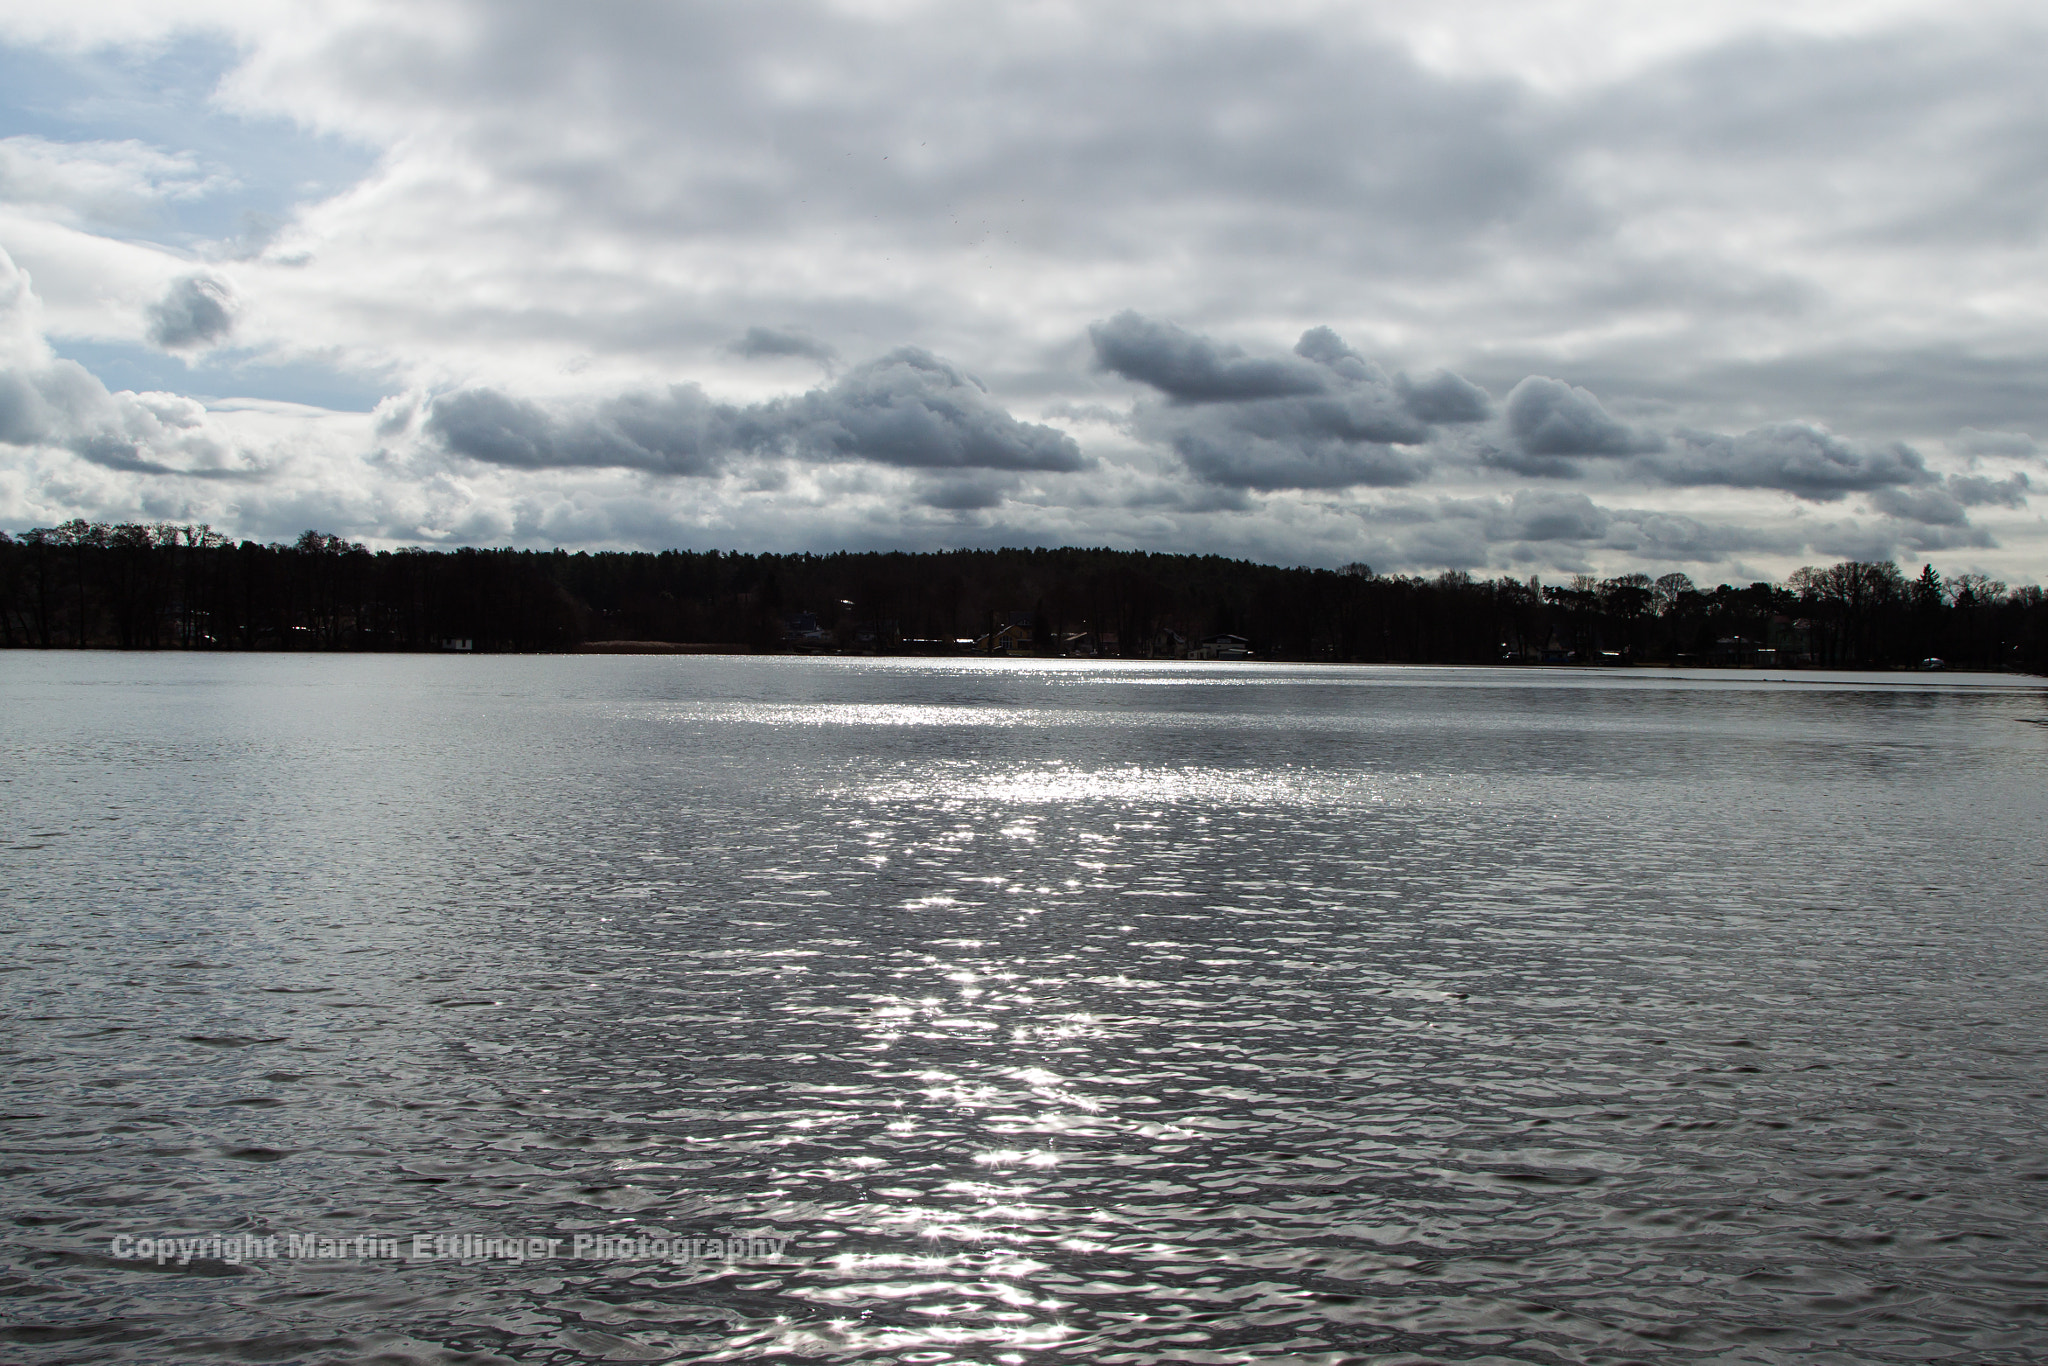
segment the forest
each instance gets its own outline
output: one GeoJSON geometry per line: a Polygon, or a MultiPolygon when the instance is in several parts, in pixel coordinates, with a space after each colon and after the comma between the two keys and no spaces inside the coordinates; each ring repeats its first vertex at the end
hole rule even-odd
{"type": "Polygon", "coordinates": [[[1846,668],[1934,667],[2048,672],[2048,605],[2039,586],[2010,587],[1981,575],[1858,561],[1798,569],[1786,581],[1704,586],[1679,573],[1545,583],[1535,578],[1378,574],[1362,563],[1336,569],[1290,568],[1208,556],[1078,548],[856,553],[580,552],[477,548],[377,550],[310,530],[292,544],[233,541],[205,526],[73,523],[0,536],[0,644],[6,647],[219,650],[557,652],[660,647],[774,651],[1203,657],[1217,650],[1258,659],[1337,662],[1634,664],[1846,668]]]}

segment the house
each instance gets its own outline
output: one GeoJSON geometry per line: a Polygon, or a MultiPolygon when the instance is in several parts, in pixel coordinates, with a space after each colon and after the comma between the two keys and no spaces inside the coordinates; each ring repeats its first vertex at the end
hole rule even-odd
{"type": "Polygon", "coordinates": [[[1778,664],[1777,650],[1740,635],[1716,639],[1709,661],[1714,667],[1774,667],[1778,664]]]}
{"type": "Polygon", "coordinates": [[[790,614],[784,618],[785,628],[783,638],[785,643],[803,646],[820,647],[831,643],[831,634],[822,628],[814,614],[806,610],[790,614]]]}
{"type": "Polygon", "coordinates": [[[863,623],[854,632],[853,641],[856,648],[866,652],[895,648],[901,643],[902,637],[899,625],[894,619],[863,623]]]}
{"type": "Polygon", "coordinates": [[[1027,656],[1035,653],[1035,641],[1028,617],[1021,623],[1015,620],[996,631],[979,637],[973,644],[979,653],[1015,656],[1027,656]]]}
{"type": "Polygon", "coordinates": [[[1239,635],[1224,633],[1206,637],[1189,652],[1188,658],[1208,660],[1240,660],[1248,658],[1251,653],[1249,640],[1239,635]]]}

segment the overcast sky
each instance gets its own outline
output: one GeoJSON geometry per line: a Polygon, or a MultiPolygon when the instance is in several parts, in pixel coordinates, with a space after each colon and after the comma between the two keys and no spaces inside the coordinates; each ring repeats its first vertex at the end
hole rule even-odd
{"type": "Polygon", "coordinates": [[[790,550],[1097,544],[1403,572],[1666,573],[1742,581],[1854,556],[2038,582],[2048,570],[2048,14],[2037,4],[1852,0],[1664,6],[1616,0],[1204,4],[646,3],[4,3],[0,16],[0,528],[88,519],[197,521],[263,540],[317,528],[373,543],[790,550]]]}

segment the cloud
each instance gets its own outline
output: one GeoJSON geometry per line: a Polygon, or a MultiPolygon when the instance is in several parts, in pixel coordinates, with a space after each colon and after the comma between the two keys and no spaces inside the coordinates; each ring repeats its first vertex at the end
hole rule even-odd
{"type": "Polygon", "coordinates": [[[833,347],[800,328],[776,328],[752,326],[726,348],[731,354],[748,359],[765,359],[795,357],[810,359],[830,367],[838,361],[838,353],[833,347]]]}
{"type": "Polygon", "coordinates": [[[1951,448],[1962,454],[1973,457],[1991,456],[2030,457],[2039,453],[2039,447],[2032,437],[2023,432],[1987,431],[1965,426],[1961,429],[1956,438],[1949,443],[1951,448]]]}
{"type": "Polygon", "coordinates": [[[33,369],[0,372],[0,442],[19,446],[58,444],[80,434],[111,413],[111,396],[91,374],[74,362],[57,360],[33,369]]]}
{"type": "Polygon", "coordinates": [[[151,224],[166,203],[199,199],[232,185],[230,176],[203,172],[191,154],[168,153],[134,139],[59,142],[27,134],[0,138],[0,203],[28,208],[63,223],[131,230],[151,224]]]}
{"type": "Polygon", "coordinates": [[[1429,468],[1423,460],[1384,444],[1295,437],[1275,439],[1228,430],[1217,432],[1183,429],[1172,436],[1172,446],[1190,472],[1203,481],[1226,487],[1270,491],[1284,489],[1341,489],[1359,486],[1396,487],[1417,483],[1429,468]]]}
{"type": "Polygon", "coordinates": [[[1960,526],[1967,524],[1967,515],[1963,504],[1949,493],[1936,487],[1913,488],[1885,488],[1873,492],[1868,500],[1873,509],[1888,516],[1925,525],[1960,526]]]}
{"type": "Polygon", "coordinates": [[[425,429],[451,452],[488,463],[517,468],[621,467],[674,476],[706,476],[720,473],[735,456],[782,457],[821,462],[859,460],[908,468],[1072,472],[1087,466],[1076,442],[1053,427],[1019,421],[994,402],[980,383],[956,367],[917,348],[903,348],[854,369],[829,387],[751,405],[715,404],[696,385],[672,385],[665,392],[626,394],[560,413],[489,387],[464,390],[435,399],[425,429]]]}
{"type": "Polygon", "coordinates": [[[755,449],[779,449],[810,460],[860,459],[912,468],[973,468],[1067,472],[1083,469],[1089,463],[1071,437],[1050,426],[1019,421],[995,403],[981,383],[957,367],[916,347],[905,347],[857,367],[829,388],[813,390],[798,398],[772,401],[748,411],[755,424],[746,435],[755,449]]]}
{"type": "Polygon", "coordinates": [[[54,356],[39,329],[40,306],[28,276],[0,249],[0,444],[23,448],[58,448],[102,469],[149,475],[182,475],[215,481],[253,478],[260,470],[210,421],[206,407],[192,399],[166,393],[112,392],[80,363],[54,356]]]}
{"type": "Polygon", "coordinates": [[[1417,381],[1404,374],[1396,376],[1396,387],[1407,410],[1421,422],[1446,425],[1480,422],[1492,415],[1491,399],[1484,389],[1449,371],[1438,371],[1417,381]]]}
{"type": "Polygon", "coordinates": [[[1486,414],[1485,392],[1454,374],[1440,373],[1419,383],[1392,376],[1351,348],[1327,325],[1303,332],[1291,356],[1250,356],[1242,349],[1127,310],[1089,329],[1098,365],[1161,391],[1167,402],[1139,405],[1132,428],[1141,438],[1171,447],[1195,477],[1221,487],[1265,490],[1403,486],[1425,478],[1431,464],[1422,453],[1396,448],[1421,446],[1431,439],[1433,421],[1470,422],[1486,414]]]}
{"type": "Polygon", "coordinates": [[[1190,404],[1249,400],[1324,393],[1331,387],[1331,375],[1316,365],[1288,357],[1250,358],[1240,347],[1218,344],[1170,323],[1156,322],[1128,310],[1088,328],[1097,361],[1103,368],[1161,391],[1175,402],[1190,404]]]}
{"type": "Polygon", "coordinates": [[[1718,562],[1733,554],[1760,552],[1782,555],[1794,554],[1801,546],[1801,537],[1793,532],[1773,532],[1739,524],[1717,523],[1663,510],[1616,509],[1606,542],[1609,547],[1626,552],[1631,558],[1652,562],[1718,562]]]}
{"type": "Polygon", "coordinates": [[[1999,544],[1985,528],[1965,524],[1956,526],[1920,523],[1905,519],[1890,518],[1874,524],[1846,523],[1818,529],[1808,544],[1826,557],[1874,561],[1897,558],[1901,550],[1922,554],[1958,549],[1995,549],[1999,544]]]}
{"type": "Polygon", "coordinates": [[[209,276],[189,276],[175,282],[160,300],[150,306],[148,336],[152,344],[167,350],[182,350],[202,348],[224,339],[232,330],[234,323],[232,294],[224,283],[209,276]]]}
{"type": "Polygon", "coordinates": [[[1679,432],[1676,449],[1666,455],[1650,456],[1634,462],[1633,470],[1658,482],[1679,486],[1719,485],[1736,488],[1777,489],[1814,502],[1834,501],[1849,493],[1925,485],[1936,479],[1917,452],[1901,442],[1866,443],[1847,440],[1816,424],[1792,422],[1761,427],[1735,437],[1692,431],[1679,432]]]}
{"type": "Polygon", "coordinates": [[[1496,441],[1483,437],[1470,444],[1470,453],[1480,466],[1530,477],[1570,479],[1580,476],[1581,468],[1577,460],[1555,455],[1531,455],[1514,443],[1503,445],[1496,441]]]}
{"type": "Polygon", "coordinates": [[[983,510],[1001,505],[1014,487],[1014,477],[984,476],[946,477],[924,481],[917,490],[918,501],[924,506],[936,509],[962,512],[983,510]]]}
{"type": "Polygon", "coordinates": [[[1790,556],[1802,549],[1803,537],[1795,531],[1721,525],[1662,510],[1604,505],[1579,492],[1523,488],[1503,497],[1406,500],[1364,506],[1358,513],[1380,535],[1376,562],[1459,568],[1553,566],[1583,571],[1597,559],[1640,565],[1725,562],[1731,555],[1759,551],[1790,556]]]}
{"type": "Polygon", "coordinates": [[[1540,490],[1519,490],[1488,519],[1489,539],[1540,542],[1561,541],[1596,542],[1606,535],[1612,520],[1610,514],[1582,494],[1540,490]]]}
{"type": "MultiPolygon", "coordinates": [[[[54,335],[107,383],[41,354],[7,362],[3,420],[29,443],[0,448],[0,517],[175,497],[250,529],[332,507],[350,534],[773,546],[1017,536],[1382,563],[1342,491],[1405,488],[1495,508],[1421,523],[1452,554],[1625,564],[1630,555],[1791,555],[1823,533],[1810,503],[1885,501],[1841,542],[1998,531],[2011,553],[1982,563],[2012,579],[2039,572],[2044,538],[2011,471],[2040,469],[2048,343],[2002,300],[2038,291],[2048,104],[2035,97],[2048,29],[2005,2],[1853,4],[1824,26],[1759,4],[1702,7],[1680,24],[1646,6],[1575,24],[1549,6],[1081,6],[1050,27],[1034,7],[979,6],[936,24],[918,5],[495,7],[424,0],[386,7],[48,6],[6,20],[41,139],[0,139],[0,239],[37,273],[54,335]],[[224,393],[295,365],[373,375],[420,410],[386,432],[319,411],[179,415],[113,388],[224,393]],[[240,316],[216,335],[188,309],[161,342],[236,349],[189,365],[146,351],[151,308],[177,280],[231,277],[240,316]],[[822,339],[862,360],[914,339],[961,376],[897,365],[856,382],[822,339]],[[310,493],[295,460],[313,431],[361,433],[310,493]],[[1515,498],[1535,476],[1579,478],[1592,507],[1515,498]],[[795,362],[829,369],[768,404],[755,386],[795,362]],[[232,243],[244,207],[272,215],[277,230],[232,243]],[[263,485],[157,473],[252,468],[263,485]],[[1758,424],[1800,414],[1855,436],[1758,424]]],[[[281,379],[262,390],[317,401],[315,383],[281,379]]],[[[1420,538],[1385,563],[1425,564],[1420,538]]]]}
{"type": "Polygon", "coordinates": [[[454,453],[491,464],[526,469],[617,466],[676,476],[701,476],[719,473],[724,456],[733,446],[736,410],[712,404],[695,386],[677,385],[660,394],[632,394],[606,400],[585,411],[559,417],[534,403],[488,388],[465,390],[436,398],[424,428],[454,453]]]}
{"type": "Polygon", "coordinates": [[[2032,485],[2024,472],[2015,472],[2005,479],[1996,480],[1983,476],[1952,474],[1947,479],[1947,492],[1964,506],[1996,505],[2015,509],[2027,506],[2026,495],[2032,485]]]}
{"type": "Polygon", "coordinates": [[[1508,431],[1522,455],[1537,457],[1622,456],[1660,449],[1662,439],[1614,419],[1591,392],[1548,377],[1531,375],[1516,385],[1507,398],[1505,412],[1508,431]]]}

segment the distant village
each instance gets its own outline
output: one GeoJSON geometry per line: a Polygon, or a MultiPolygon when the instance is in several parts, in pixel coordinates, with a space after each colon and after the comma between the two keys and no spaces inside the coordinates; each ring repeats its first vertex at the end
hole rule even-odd
{"type": "MultiPolygon", "coordinates": [[[[1249,637],[1225,632],[1196,638],[1162,626],[1128,648],[1115,630],[1055,631],[1030,612],[1012,612],[1000,625],[979,636],[929,640],[904,635],[895,620],[851,625],[840,631],[827,630],[810,611],[788,614],[781,643],[799,653],[946,654],[1016,657],[1131,658],[1201,660],[1248,660],[1258,657],[1249,637]]],[[[1720,667],[1813,667],[1816,663],[1812,621],[1774,612],[1761,639],[1732,635],[1713,638],[1707,650],[1678,652],[1663,663],[1720,667]]],[[[1621,666],[1644,662],[1626,644],[1620,649],[1580,648],[1555,630],[1538,648],[1503,640],[1497,662],[1513,664],[1587,664],[1621,666]]],[[[1944,667],[1946,662],[1938,657],[1921,657],[1921,667],[1944,667]]]]}
{"type": "Polygon", "coordinates": [[[311,530],[292,543],[234,541],[204,526],[74,523],[0,536],[0,648],[344,651],[899,654],[1233,661],[1903,669],[1943,667],[2048,672],[2048,603],[2038,585],[2009,586],[1980,574],[1857,560],[1798,570],[1781,583],[1698,585],[1682,571],[1547,583],[1535,578],[1381,574],[1360,563],[1334,569],[1267,565],[1218,557],[1076,547],[873,553],[581,552],[475,548],[377,550],[311,530]]]}
{"type": "Polygon", "coordinates": [[[1255,656],[1248,637],[1225,632],[1193,639],[1170,627],[1160,627],[1128,652],[1117,630],[1056,630],[1039,615],[1029,612],[1004,613],[981,636],[932,639],[905,636],[896,620],[850,624],[842,633],[826,629],[812,611],[788,614],[781,643],[797,651],[810,653],[877,652],[1032,657],[1046,655],[1081,658],[1114,657],[1209,660],[1242,660],[1255,656]]]}

